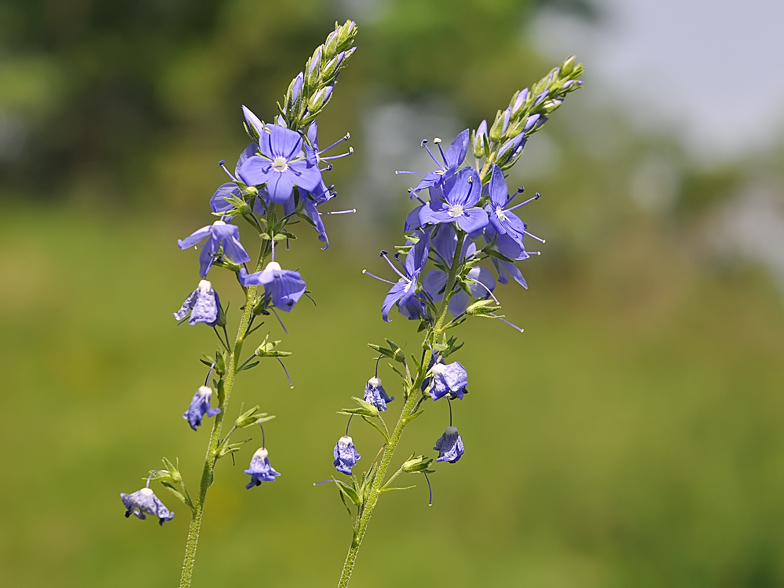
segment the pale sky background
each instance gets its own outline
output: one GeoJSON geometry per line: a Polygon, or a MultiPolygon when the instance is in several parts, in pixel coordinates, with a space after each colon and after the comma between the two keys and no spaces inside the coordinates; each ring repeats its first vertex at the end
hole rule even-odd
{"type": "Polygon", "coordinates": [[[573,52],[587,65],[592,86],[600,86],[600,92],[590,92],[596,99],[610,100],[622,106],[636,124],[647,131],[662,128],[675,131],[697,159],[715,162],[746,155],[782,140],[784,127],[784,0],[593,0],[606,12],[604,22],[596,26],[588,26],[562,16],[544,14],[526,34],[531,34],[545,53],[558,60],[573,52]]]}

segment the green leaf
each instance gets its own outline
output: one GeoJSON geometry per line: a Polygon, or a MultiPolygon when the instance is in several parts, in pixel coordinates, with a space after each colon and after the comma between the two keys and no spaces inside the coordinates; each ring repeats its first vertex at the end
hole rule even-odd
{"type": "Polygon", "coordinates": [[[420,416],[424,413],[424,409],[421,409],[416,412],[412,414],[407,417],[406,421],[406,425],[420,416]]]}
{"type": "Polygon", "coordinates": [[[363,416],[376,417],[379,415],[378,409],[373,405],[357,397],[351,397],[359,406],[358,408],[344,409],[337,414],[353,415],[354,414],[363,416]]]}
{"type": "Polygon", "coordinates": [[[366,422],[372,426],[381,433],[387,443],[390,442],[386,432],[382,429],[380,425],[366,416],[362,414],[361,416],[366,422]]]}
{"type": "Polygon", "coordinates": [[[255,361],[245,365],[239,370],[237,371],[245,371],[257,366],[260,362],[259,361],[255,361]]]}
{"type": "Polygon", "coordinates": [[[417,487],[414,484],[413,486],[403,487],[395,487],[385,488],[380,490],[381,493],[385,492],[398,491],[407,490],[412,489],[417,487]]]}
{"type": "Polygon", "coordinates": [[[360,497],[356,490],[352,487],[345,484],[333,478],[333,479],[340,490],[341,494],[344,494],[355,506],[360,506],[362,502],[361,503],[360,497]]]}
{"type": "Polygon", "coordinates": [[[171,483],[167,482],[162,482],[162,485],[168,489],[171,493],[186,505],[192,510],[195,508],[189,499],[175,488],[171,483]]]}

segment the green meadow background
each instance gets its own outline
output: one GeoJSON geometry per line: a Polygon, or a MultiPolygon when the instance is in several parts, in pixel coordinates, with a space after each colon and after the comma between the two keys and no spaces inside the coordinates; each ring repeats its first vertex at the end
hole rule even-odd
{"type": "MultiPolygon", "coordinates": [[[[357,207],[355,216],[325,218],[332,245],[324,252],[309,226],[301,225],[290,252],[278,252],[284,267],[299,267],[318,305],[303,300],[285,320],[289,337],[272,321],[265,326],[293,356],[285,363],[296,385],[290,390],[280,367],[270,360],[239,378],[228,416],[254,404],[279,417],[266,427],[271,463],[283,476],[248,492],[243,471],[260,440],[258,432],[233,463],[222,459],[208,500],[193,586],[334,586],[350,540],[350,521],[333,487],[311,485],[332,475],[332,448],[346,423],[340,414],[373,373],[373,354],[366,344],[389,338],[413,351],[420,342],[412,325],[396,314],[388,325],[379,316],[386,287],[360,272],[389,273],[376,252],[400,243],[401,220],[411,206],[398,167],[395,129],[374,124],[397,108],[412,117],[434,113],[437,122],[412,138],[409,149],[420,157],[418,141],[437,133],[446,140],[505,106],[513,92],[540,79],[553,65],[520,33],[544,3],[594,23],[601,14],[583,2],[550,2],[397,0],[375,10],[350,3],[229,1],[7,2],[0,7],[0,355],[3,359],[0,509],[0,579],[5,586],[176,586],[188,522],[186,508],[159,486],[155,491],[177,515],[168,525],[124,519],[119,493],[136,491],[163,456],[178,460],[187,483],[196,488],[207,439],[207,426],[194,433],[180,417],[206,373],[198,358],[218,344],[209,328],[178,326],[171,315],[197,283],[197,255],[177,250],[176,241],[210,221],[208,198],[224,178],[216,160],[230,161],[248,144],[241,127],[240,103],[269,120],[288,83],[338,19],[359,21],[358,48],[319,124],[323,146],[350,130],[356,154],[330,172],[340,194],[333,208],[357,207]]],[[[438,465],[431,508],[423,479],[409,492],[386,494],[375,512],[351,585],[359,587],[769,587],[784,585],[784,311],[781,288],[762,264],[726,255],[712,244],[729,239],[720,220],[751,184],[781,186],[782,148],[713,166],[695,164],[671,136],[641,134],[602,101],[588,62],[584,83],[531,141],[510,181],[544,194],[524,215],[533,232],[547,238],[541,255],[521,264],[530,289],[510,285],[497,290],[508,318],[526,329],[522,335],[496,321],[473,319],[457,332],[467,342],[456,358],[468,368],[471,394],[453,408],[467,451],[457,465],[438,465]],[[666,161],[675,174],[673,199],[660,206],[629,197],[648,176],[655,196],[657,177],[635,173],[649,160],[666,161]]],[[[446,405],[429,404],[426,414],[408,429],[397,458],[430,451],[448,421],[446,405]]],[[[367,465],[380,445],[377,432],[354,422],[351,433],[367,465]]],[[[236,326],[237,287],[216,269],[210,274],[236,326]]],[[[399,393],[395,375],[382,363],[380,374],[390,394],[399,393]]],[[[241,224],[246,245],[253,233],[241,224]]]]}

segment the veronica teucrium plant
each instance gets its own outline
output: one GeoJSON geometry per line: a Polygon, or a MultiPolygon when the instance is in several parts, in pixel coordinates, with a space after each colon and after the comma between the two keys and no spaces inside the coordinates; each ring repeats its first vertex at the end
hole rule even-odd
{"type": "Polygon", "coordinates": [[[186,506],[191,516],[180,585],[190,587],[206,498],[220,459],[241,452],[246,441],[230,442],[235,430],[261,425],[262,445],[246,460],[250,463],[241,484],[252,490],[264,482],[273,482],[280,474],[271,466],[262,423],[274,418],[255,406],[237,416],[228,432],[222,433],[237,375],[257,366],[265,357],[281,362],[289,353],[278,349],[279,340],[270,340],[269,334],[248,353],[244,351],[267,317],[275,316],[283,328],[279,313],[290,313],[308,290],[302,275],[281,265],[280,246],[295,238],[290,225],[297,219],[303,219],[315,229],[326,250],[328,241],[322,215],[340,213],[321,210],[335,195],[334,187],[327,184],[324,173],[333,167],[330,161],[349,154],[326,156],[327,151],[348,138],[348,134],[326,150],[319,149],[316,119],[330,101],[338,76],[353,54],[357,26],[349,21],[336,27],[308,60],[303,71],[293,79],[272,120],[266,123],[243,105],[244,127],[252,142],[239,155],[233,174],[221,160],[220,164],[229,180],[219,186],[209,201],[213,220],[177,242],[181,250],[199,249],[196,285],[173,316],[180,324],[205,325],[216,333],[219,348],[201,359],[207,373],[204,382],[183,383],[183,429],[189,428],[201,435],[205,420],[211,424],[204,464],[198,486],[190,491],[176,464],[164,458],[164,469],[151,471],[143,488],[130,494],[120,494],[128,516],[156,515],[161,525],[174,516],[150,487],[150,482],[159,482],[186,506]],[[228,329],[230,315],[208,278],[216,271],[233,272],[245,302],[236,312],[236,336],[231,341],[228,329]]]}
{"type": "Polygon", "coordinates": [[[462,345],[452,331],[473,317],[491,318],[522,331],[503,316],[496,292],[498,284],[513,282],[528,288],[518,264],[539,252],[528,250],[531,241],[545,241],[530,233],[520,216],[522,207],[540,196],[522,199],[523,188],[509,191],[504,173],[520,159],[529,136],[539,130],[568,94],[580,87],[583,68],[572,56],[533,86],[515,93],[506,109],[499,110],[491,126],[483,120],[474,131],[463,130],[445,150],[438,138],[431,149],[426,140],[421,143],[435,162],[435,169],[429,172],[408,192],[416,205],[404,220],[405,244],[396,248],[394,255],[382,250],[381,255],[389,268],[382,268],[390,279],[364,272],[389,285],[381,306],[381,318],[387,322],[395,309],[423,333],[420,351],[409,356],[396,344],[388,339],[384,345],[369,344],[377,354],[375,371],[365,386],[363,398],[354,397],[355,406],[339,411],[349,417],[345,433],[338,440],[333,450],[335,473],[332,479],[353,521],[353,536],[338,584],[339,588],[347,587],[372,514],[382,493],[414,487],[392,485],[401,474],[423,475],[428,484],[432,505],[432,486],[427,474],[433,474],[438,462],[457,463],[465,451],[465,443],[456,426],[454,413],[468,395],[468,368],[452,358],[462,345]],[[405,428],[424,412],[430,401],[448,403],[450,421],[443,431],[433,431],[435,457],[413,454],[388,475],[394,454],[405,428]],[[361,449],[364,456],[375,456],[360,474],[361,455],[348,432],[354,417],[374,427],[382,437],[381,449],[361,449]],[[391,360],[390,366],[402,387],[402,397],[397,403],[384,387],[378,373],[380,359],[391,360]],[[400,407],[396,424],[390,428],[383,416],[395,406],[400,407]]]}

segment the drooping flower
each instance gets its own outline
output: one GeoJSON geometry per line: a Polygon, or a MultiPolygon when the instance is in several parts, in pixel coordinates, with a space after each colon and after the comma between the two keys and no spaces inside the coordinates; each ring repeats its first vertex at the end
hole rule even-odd
{"type": "Polygon", "coordinates": [[[205,280],[201,280],[198,285],[197,289],[190,293],[184,302],[181,308],[173,314],[178,321],[183,320],[190,312],[189,324],[194,325],[198,323],[204,323],[210,326],[215,326],[220,318],[220,301],[217,293],[212,287],[211,282],[205,280]]]}
{"type": "Polygon", "coordinates": [[[467,372],[463,366],[458,362],[447,364],[438,362],[434,364],[430,370],[432,377],[432,383],[429,390],[429,394],[434,401],[448,395],[450,399],[463,399],[464,394],[468,393],[467,386],[467,372]]]}
{"type": "Polygon", "coordinates": [[[170,521],[174,517],[174,512],[170,512],[149,487],[145,487],[131,494],[121,493],[121,498],[126,510],[125,517],[128,518],[132,514],[142,520],[146,520],[146,514],[157,516],[159,520],[159,524],[162,526],[164,522],[170,521]]]}
{"type": "Polygon", "coordinates": [[[405,274],[401,273],[387,258],[388,264],[399,274],[400,278],[390,289],[382,304],[382,319],[390,323],[389,312],[396,303],[400,308],[407,307],[416,294],[417,280],[428,259],[430,235],[429,230],[418,234],[419,240],[408,252],[404,266],[405,274]]]}
{"type": "Polygon", "coordinates": [[[419,218],[421,224],[456,223],[464,232],[473,233],[482,229],[488,224],[488,216],[485,210],[475,206],[480,200],[482,188],[478,173],[471,168],[465,168],[445,182],[443,188],[443,200],[432,199],[428,206],[424,206],[420,209],[419,218]]]}
{"type": "Polygon", "coordinates": [[[423,143],[431,157],[435,161],[439,168],[427,174],[412,191],[412,195],[426,188],[433,186],[440,186],[448,179],[454,175],[459,167],[465,159],[469,140],[469,129],[466,129],[458,135],[445,152],[442,150],[440,140],[436,140],[443,163],[439,162],[426,146],[426,142],[423,143]]]}
{"type": "Polygon", "coordinates": [[[280,473],[273,469],[268,458],[268,452],[263,446],[255,452],[251,460],[249,468],[244,473],[251,476],[251,480],[246,486],[247,489],[261,485],[262,482],[272,482],[280,473]]]}
{"type": "Polygon", "coordinates": [[[237,175],[248,185],[258,186],[266,183],[270,201],[278,203],[285,203],[292,197],[294,184],[308,191],[314,191],[321,182],[321,174],[319,169],[303,151],[303,139],[297,132],[275,125],[267,125],[261,133],[259,142],[260,154],[248,157],[240,167],[237,175]]]}
{"type": "Polygon", "coordinates": [[[346,435],[339,439],[334,448],[333,453],[334,459],[333,464],[339,472],[349,475],[351,475],[353,467],[362,456],[357,451],[350,436],[346,435]]]}
{"type": "Polygon", "coordinates": [[[445,432],[437,441],[434,449],[440,452],[436,461],[443,462],[456,463],[464,453],[464,447],[462,439],[456,427],[450,425],[446,428],[445,432]]]}
{"type": "Polygon", "coordinates": [[[496,257],[491,258],[492,262],[498,273],[498,281],[502,284],[508,284],[508,274],[518,283],[525,288],[527,288],[527,283],[518,267],[512,262],[528,259],[530,255],[521,244],[518,243],[508,235],[498,235],[495,231],[488,228],[486,238],[492,241],[495,237],[495,249],[502,255],[510,261],[496,257]]]}
{"type": "Polygon", "coordinates": [[[178,246],[183,250],[194,246],[207,238],[200,255],[200,276],[205,278],[211,266],[219,254],[222,246],[223,255],[233,263],[240,264],[248,262],[250,258],[239,240],[239,228],[223,221],[219,220],[212,224],[199,229],[183,240],[178,240],[178,246]]]}
{"type": "Polygon", "coordinates": [[[497,165],[493,164],[491,178],[487,186],[490,202],[484,207],[489,215],[489,221],[498,234],[508,235],[522,247],[525,230],[525,225],[511,210],[515,208],[507,209],[514,196],[510,198],[503,173],[497,165]]]}
{"type": "Polygon", "coordinates": [[[365,387],[364,394],[364,400],[369,403],[374,405],[381,412],[386,411],[388,403],[394,400],[394,397],[389,397],[384,389],[382,385],[381,379],[377,377],[374,377],[369,379],[365,387]]]}
{"type": "Polygon", "coordinates": [[[242,268],[239,273],[239,279],[241,284],[246,287],[257,285],[265,285],[265,296],[269,297],[274,307],[288,313],[306,291],[306,284],[298,272],[289,270],[282,270],[280,265],[276,262],[270,262],[263,271],[249,274],[242,268]]]}
{"type": "Polygon", "coordinates": [[[196,431],[201,424],[205,414],[209,417],[213,417],[221,412],[221,408],[214,408],[209,405],[212,397],[213,392],[211,388],[205,385],[200,387],[196,392],[186,412],[183,414],[183,418],[188,421],[192,429],[196,431]]]}

